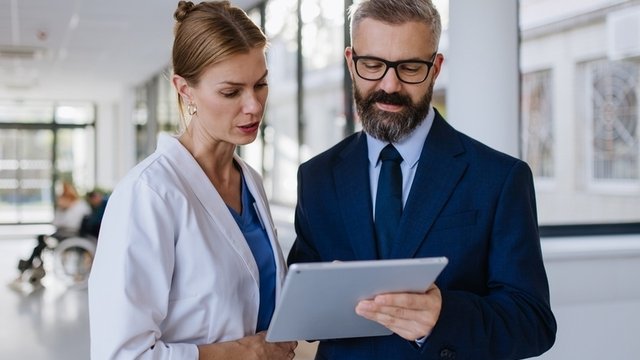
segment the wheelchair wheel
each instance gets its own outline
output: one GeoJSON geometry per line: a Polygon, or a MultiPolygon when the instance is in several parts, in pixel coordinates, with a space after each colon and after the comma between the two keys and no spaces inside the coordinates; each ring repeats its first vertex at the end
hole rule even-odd
{"type": "Polygon", "coordinates": [[[58,278],[71,287],[78,288],[86,288],[92,264],[96,250],[96,240],[91,238],[77,237],[72,237],[61,241],[53,250],[53,258],[54,262],[53,267],[54,272],[58,278]]]}

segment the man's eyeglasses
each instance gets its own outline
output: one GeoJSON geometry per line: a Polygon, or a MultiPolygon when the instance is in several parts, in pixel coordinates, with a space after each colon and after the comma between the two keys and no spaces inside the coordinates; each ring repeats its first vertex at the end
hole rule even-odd
{"type": "Polygon", "coordinates": [[[375,57],[367,56],[358,56],[352,48],[352,56],[355,66],[356,73],[363,79],[371,81],[376,81],[382,79],[386,74],[389,68],[393,68],[399,80],[408,84],[418,84],[424,82],[427,78],[431,68],[434,65],[433,61],[437,53],[437,50],[431,57],[431,61],[413,60],[405,60],[396,62],[390,61],[375,57]]]}

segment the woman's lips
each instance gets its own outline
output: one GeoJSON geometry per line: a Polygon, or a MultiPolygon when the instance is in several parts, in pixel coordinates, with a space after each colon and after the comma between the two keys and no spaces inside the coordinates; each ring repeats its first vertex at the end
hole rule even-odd
{"type": "Polygon", "coordinates": [[[257,131],[259,126],[260,122],[257,122],[249,124],[245,125],[241,125],[237,127],[242,131],[246,133],[251,133],[257,131]]]}

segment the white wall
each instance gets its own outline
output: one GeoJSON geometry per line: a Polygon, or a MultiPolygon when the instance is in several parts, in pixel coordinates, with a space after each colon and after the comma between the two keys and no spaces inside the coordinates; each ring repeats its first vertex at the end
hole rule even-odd
{"type": "Polygon", "coordinates": [[[538,358],[563,360],[572,359],[588,360],[615,359],[637,359],[640,355],[640,342],[638,338],[640,331],[640,278],[640,235],[544,239],[542,243],[545,263],[550,284],[552,309],[558,323],[558,329],[556,343],[552,349],[538,358]]]}

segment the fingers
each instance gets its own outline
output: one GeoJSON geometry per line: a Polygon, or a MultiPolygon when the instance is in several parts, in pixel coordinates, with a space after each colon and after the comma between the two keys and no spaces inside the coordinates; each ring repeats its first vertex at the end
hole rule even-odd
{"type": "Polygon", "coordinates": [[[411,329],[417,326],[424,327],[424,325],[430,325],[435,323],[433,312],[428,309],[413,309],[404,307],[381,305],[373,301],[361,302],[356,308],[356,313],[371,320],[378,322],[392,330],[411,329]]]}
{"type": "Polygon", "coordinates": [[[279,347],[285,351],[292,352],[297,348],[298,344],[298,342],[294,341],[290,342],[282,342],[272,343],[275,345],[279,347]]]}
{"type": "Polygon", "coordinates": [[[418,339],[430,334],[431,330],[435,324],[435,320],[426,312],[420,311],[386,307],[382,307],[375,311],[362,310],[360,307],[355,311],[360,315],[370,320],[378,322],[400,336],[408,340],[413,340],[418,339]]]}
{"type": "Polygon", "coordinates": [[[282,348],[286,351],[286,355],[288,359],[293,359],[295,356],[295,350],[298,344],[298,343],[294,341],[295,342],[283,342],[277,343],[275,344],[279,346],[282,348]]]}
{"type": "Polygon", "coordinates": [[[419,310],[423,310],[431,308],[435,306],[440,306],[442,300],[439,288],[433,283],[425,293],[397,293],[383,294],[379,295],[374,298],[375,303],[384,306],[391,306],[409,309],[419,310]]]}
{"type": "Polygon", "coordinates": [[[361,301],[356,307],[356,313],[370,320],[378,322],[404,338],[409,340],[413,340],[421,338],[429,334],[439,318],[442,301],[440,291],[436,286],[432,286],[423,294],[403,293],[378,295],[372,300],[361,301]]]}
{"type": "MultiPolygon", "coordinates": [[[[267,354],[273,354],[273,358],[276,358],[282,359],[283,357],[289,359],[293,359],[295,356],[295,350],[298,345],[297,341],[282,342],[278,342],[272,343],[266,341],[266,330],[253,335],[254,337],[258,337],[260,342],[267,352],[267,354]],[[270,348],[272,350],[267,350],[270,348]]],[[[261,358],[271,359],[272,357],[266,355],[261,358]]]]}

